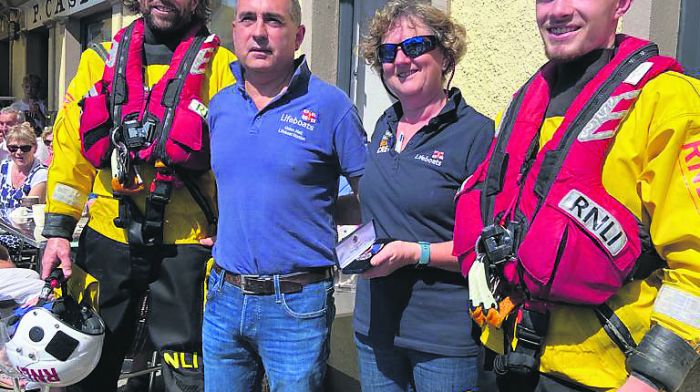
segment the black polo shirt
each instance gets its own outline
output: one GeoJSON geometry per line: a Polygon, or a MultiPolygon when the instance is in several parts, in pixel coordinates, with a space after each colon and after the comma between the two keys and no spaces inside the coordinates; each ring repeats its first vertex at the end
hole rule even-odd
{"type": "MultiPolygon", "coordinates": [[[[379,238],[414,242],[423,241],[431,243],[449,241],[453,236],[455,208],[454,197],[460,185],[472,173],[485,157],[494,136],[494,122],[479,113],[465,102],[459,90],[454,87],[449,93],[447,103],[441,112],[412,137],[401,153],[394,151],[397,125],[402,114],[400,103],[396,103],[384,113],[377,122],[369,149],[369,156],[364,174],[360,181],[362,213],[364,222],[374,219],[379,238]]],[[[368,337],[373,344],[398,346],[447,356],[465,356],[477,354],[478,348],[471,334],[471,320],[468,314],[468,294],[466,280],[460,273],[433,268],[417,269],[411,266],[396,271],[388,277],[358,281],[354,319],[355,332],[368,337]]]]}

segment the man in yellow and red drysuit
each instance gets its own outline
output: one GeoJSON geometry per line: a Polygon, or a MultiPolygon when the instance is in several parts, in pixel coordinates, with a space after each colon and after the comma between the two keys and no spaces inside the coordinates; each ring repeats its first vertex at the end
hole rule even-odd
{"type": "Polygon", "coordinates": [[[488,159],[463,186],[458,195],[454,253],[460,258],[463,274],[469,278],[472,317],[483,327],[482,340],[498,354],[492,364],[502,391],[550,391],[609,390],[638,391],[677,390],[697,360],[700,347],[700,81],[682,74],[682,69],[674,59],[660,56],[654,43],[615,33],[618,21],[628,9],[632,0],[550,0],[536,2],[537,21],[549,61],[518,91],[500,120],[499,133],[488,159]]]}
{"type": "Polygon", "coordinates": [[[124,6],[143,15],[115,36],[112,42],[89,49],[82,56],[77,73],[70,85],[54,128],[54,160],[49,170],[46,223],[43,234],[48,240],[42,263],[44,276],[59,264],[68,277],[71,273],[70,239],[90,192],[96,196],[89,209],[89,224],[82,233],[75,263],[100,281],[99,309],[108,329],[99,365],[77,388],[82,391],[116,391],[123,358],[137,338],[137,321],[145,317],[147,333],[162,357],[164,379],[168,391],[202,391],[201,330],[205,268],[211,252],[199,242],[213,235],[215,227],[215,183],[209,167],[209,144],[206,118],[209,99],[217,92],[236,82],[228,66],[235,58],[232,53],[219,45],[218,37],[209,33],[205,25],[210,13],[209,0],[129,0],[124,6]]]}

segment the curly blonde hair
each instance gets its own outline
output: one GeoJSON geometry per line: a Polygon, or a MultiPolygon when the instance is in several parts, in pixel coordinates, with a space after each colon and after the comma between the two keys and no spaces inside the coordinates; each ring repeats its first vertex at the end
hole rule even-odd
{"type": "Polygon", "coordinates": [[[33,127],[29,122],[24,122],[10,128],[5,135],[5,140],[9,143],[10,139],[11,140],[24,143],[29,144],[36,147],[37,143],[36,138],[33,127]]]}
{"type": "Polygon", "coordinates": [[[377,11],[370,23],[368,34],[361,39],[360,48],[366,63],[379,73],[381,73],[381,63],[378,58],[378,50],[384,36],[395,24],[402,17],[423,23],[437,37],[440,49],[447,60],[447,67],[443,72],[443,78],[449,73],[454,71],[456,65],[466,52],[466,29],[443,11],[425,2],[413,0],[392,0],[382,9],[377,11]]]}

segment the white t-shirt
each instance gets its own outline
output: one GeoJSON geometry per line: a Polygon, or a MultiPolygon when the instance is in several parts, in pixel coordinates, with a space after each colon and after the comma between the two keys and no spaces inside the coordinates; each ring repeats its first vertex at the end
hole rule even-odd
{"type": "Polygon", "coordinates": [[[0,301],[13,300],[18,304],[22,304],[40,295],[41,290],[45,283],[40,278],[38,273],[33,270],[22,268],[2,268],[0,271],[0,301]]]}

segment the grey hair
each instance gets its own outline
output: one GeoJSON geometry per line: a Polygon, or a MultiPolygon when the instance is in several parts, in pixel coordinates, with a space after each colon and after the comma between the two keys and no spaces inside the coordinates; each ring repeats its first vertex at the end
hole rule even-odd
{"type": "Polygon", "coordinates": [[[22,123],[25,122],[25,117],[23,112],[11,106],[9,106],[1,109],[0,110],[0,114],[15,114],[17,118],[18,123],[22,123]]]}
{"type": "MultiPolygon", "coordinates": [[[[299,0],[290,0],[289,15],[292,22],[297,25],[301,25],[302,18],[302,14],[301,7],[299,0]]],[[[237,13],[237,4],[233,7],[234,15],[238,14],[237,13]]]]}

